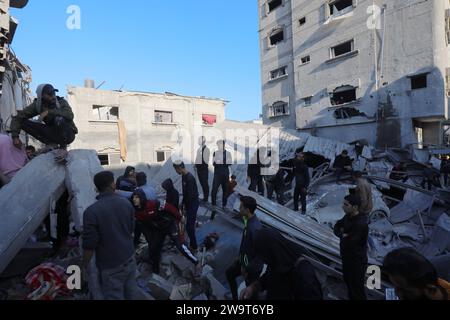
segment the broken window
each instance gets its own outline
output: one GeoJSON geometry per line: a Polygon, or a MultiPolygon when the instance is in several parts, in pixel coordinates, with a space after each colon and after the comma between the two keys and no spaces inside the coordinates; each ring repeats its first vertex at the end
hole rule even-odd
{"type": "Polygon", "coordinates": [[[276,9],[277,8],[282,5],[283,0],[269,0],[268,3],[268,11],[269,13],[276,9]]]}
{"type": "Polygon", "coordinates": [[[165,152],[161,151],[157,151],[156,154],[157,161],[158,163],[166,161],[165,160],[165,152]]]}
{"type": "Polygon", "coordinates": [[[121,164],[121,158],[119,153],[112,153],[108,154],[99,154],[98,157],[102,166],[117,165],[121,164]]]}
{"type": "Polygon", "coordinates": [[[304,18],[299,19],[299,25],[302,26],[306,23],[306,17],[302,17],[304,18]]]}
{"type": "Polygon", "coordinates": [[[411,90],[421,89],[422,88],[426,88],[427,86],[427,74],[423,74],[415,76],[414,76],[410,78],[411,82],[411,90]]]}
{"type": "Polygon", "coordinates": [[[302,58],[301,59],[301,64],[305,64],[310,62],[310,56],[308,56],[310,55],[306,56],[302,58]]]}
{"type": "Polygon", "coordinates": [[[284,76],[287,75],[287,67],[285,66],[280,68],[279,68],[270,72],[270,79],[273,80],[284,76]]]}
{"type": "Polygon", "coordinates": [[[281,101],[277,101],[279,102],[275,102],[270,108],[270,114],[268,114],[272,117],[275,117],[280,116],[289,115],[288,103],[281,101]]]}
{"type": "Polygon", "coordinates": [[[172,112],[164,111],[155,111],[155,122],[158,123],[173,123],[173,114],[172,112]]]}
{"type": "Polygon", "coordinates": [[[118,121],[119,119],[119,108],[116,106],[106,106],[94,105],[92,110],[93,112],[93,118],[94,120],[105,121],[118,121]]]}
{"type": "Polygon", "coordinates": [[[217,116],[215,115],[204,114],[203,113],[202,118],[203,125],[207,125],[211,126],[217,123],[217,116]]]}
{"type": "Polygon", "coordinates": [[[284,40],[284,32],[282,28],[281,28],[273,31],[269,37],[270,45],[273,46],[277,45],[280,42],[284,40]]]}
{"type": "Polygon", "coordinates": [[[331,97],[331,104],[334,105],[340,105],[351,102],[356,100],[356,88],[352,86],[343,86],[334,90],[334,91],[331,97]]]}
{"type": "Polygon", "coordinates": [[[335,58],[351,52],[354,50],[354,40],[351,40],[346,42],[331,48],[331,58],[335,58]]]}
{"type": "Polygon", "coordinates": [[[310,96],[311,97],[307,97],[303,98],[303,102],[305,107],[310,106],[311,106],[312,102],[312,97],[310,96]]]}
{"type": "Polygon", "coordinates": [[[334,0],[336,1],[331,1],[329,4],[330,15],[338,15],[346,13],[352,10],[353,6],[353,0],[334,0]]]}
{"type": "Polygon", "coordinates": [[[109,164],[109,158],[108,154],[99,154],[98,157],[100,161],[100,164],[103,166],[108,166],[109,164]]]}
{"type": "Polygon", "coordinates": [[[171,151],[163,150],[158,150],[160,151],[156,151],[156,161],[159,163],[164,162],[170,158],[172,154],[172,152],[171,151]]]}
{"type": "Polygon", "coordinates": [[[359,116],[366,116],[365,114],[354,108],[348,107],[344,107],[336,110],[335,109],[334,116],[335,118],[340,119],[346,119],[359,116]]]}

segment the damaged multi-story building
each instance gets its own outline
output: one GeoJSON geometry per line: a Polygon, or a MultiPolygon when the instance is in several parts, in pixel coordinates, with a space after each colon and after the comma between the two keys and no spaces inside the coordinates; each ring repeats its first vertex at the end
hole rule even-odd
{"type": "Polygon", "coordinates": [[[31,69],[27,66],[19,61],[19,60],[11,49],[11,46],[19,23],[17,19],[10,15],[10,8],[22,8],[26,6],[28,0],[1,0],[0,3],[0,133],[5,133],[9,129],[9,125],[11,120],[11,116],[15,114],[17,110],[21,110],[25,106],[31,102],[31,92],[29,88],[31,81],[31,69]]]}
{"type": "Polygon", "coordinates": [[[363,139],[378,147],[416,147],[444,145],[448,142],[444,132],[448,125],[450,81],[450,3],[446,0],[259,0],[260,35],[264,123],[308,132],[319,137],[338,139],[347,143],[363,139]]]}
{"type": "Polygon", "coordinates": [[[220,99],[200,97],[189,97],[166,92],[161,94],[157,93],[103,90],[96,89],[92,80],[85,82],[85,87],[68,87],[68,100],[74,112],[79,132],[75,141],[71,146],[72,149],[92,149],[98,152],[102,165],[119,165],[126,162],[130,164],[147,163],[153,164],[162,163],[168,160],[182,137],[175,136],[184,130],[193,133],[194,126],[208,128],[225,121],[225,108],[227,101],[220,99]]]}

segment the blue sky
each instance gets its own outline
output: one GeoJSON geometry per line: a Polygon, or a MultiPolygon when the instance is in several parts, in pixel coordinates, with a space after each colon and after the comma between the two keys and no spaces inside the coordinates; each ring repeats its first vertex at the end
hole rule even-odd
{"type": "Polygon", "coordinates": [[[159,92],[167,91],[187,95],[223,98],[230,101],[226,113],[228,119],[247,120],[258,118],[261,111],[261,95],[258,32],[258,15],[257,2],[253,0],[139,0],[133,1],[103,0],[31,0],[24,9],[13,9],[12,14],[21,21],[12,46],[22,62],[30,66],[33,71],[33,91],[39,83],[53,83],[64,95],[67,84],[83,85],[85,78],[95,79],[97,85],[104,81],[103,89],[119,89],[123,86],[124,90],[159,92]],[[69,30],[65,24],[70,15],[65,12],[70,5],[78,5],[81,10],[81,30],[69,30]]]}

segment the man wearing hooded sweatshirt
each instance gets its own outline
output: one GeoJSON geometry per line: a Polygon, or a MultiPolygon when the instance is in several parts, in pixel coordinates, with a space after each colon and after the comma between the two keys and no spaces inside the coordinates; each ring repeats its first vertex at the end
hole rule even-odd
{"type": "Polygon", "coordinates": [[[166,197],[165,201],[170,204],[177,208],[178,211],[179,209],[179,193],[175,188],[171,179],[167,179],[162,183],[162,187],[166,192],[166,197]]]}
{"type": "Polygon", "coordinates": [[[246,288],[241,294],[241,299],[246,300],[250,299],[259,292],[267,290],[266,300],[323,300],[323,295],[321,286],[316,276],[314,266],[303,256],[306,252],[303,248],[289,241],[285,238],[276,230],[264,227],[255,234],[254,247],[256,255],[263,263],[267,265],[267,270],[261,277],[246,288]]]}
{"type": "Polygon", "coordinates": [[[132,201],[137,213],[135,215],[137,222],[141,225],[141,229],[149,245],[149,258],[153,273],[159,274],[160,268],[161,252],[166,238],[168,235],[176,247],[183,255],[195,265],[197,265],[198,260],[182,241],[179,234],[178,223],[181,219],[181,215],[174,205],[167,203],[161,208],[158,201],[147,200],[144,190],[138,189],[133,192],[132,201]]]}
{"type": "Polygon", "coordinates": [[[136,188],[137,186],[136,181],[135,168],[131,166],[128,166],[125,171],[124,175],[119,177],[116,182],[117,189],[120,190],[129,192],[133,192],[136,188]]]}
{"type": "Polygon", "coordinates": [[[14,146],[18,148],[22,148],[22,143],[19,137],[20,131],[23,130],[27,133],[46,145],[58,145],[61,149],[65,149],[69,144],[73,142],[78,131],[73,121],[74,115],[70,106],[66,100],[60,97],[57,97],[55,93],[59,91],[49,84],[42,84],[37,89],[37,97],[32,104],[25,108],[12,118],[10,129],[13,140],[14,146]],[[28,120],[39,115],[39,122],[28,120]]]}

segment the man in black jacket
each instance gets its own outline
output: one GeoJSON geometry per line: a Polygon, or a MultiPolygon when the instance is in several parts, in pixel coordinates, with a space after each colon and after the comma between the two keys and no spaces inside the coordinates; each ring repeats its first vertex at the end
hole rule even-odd
{"type": "Polygon", "coordinates": [[[177,173],[182,176],[182,189],[183,195],[182,206],[186,212],[186,230],[188,234],[190,241],[190,247],[193,252],[196,252],[198,248],[196,237],[196,225],[197,213],[199,206],[199,196],[196,179],[194,177],[186,168],[184,162],[178,162],[173,165],[177,173]]]}
{"type": "Polygon", "coordinates": [[[201,137],[199,142],[200,146],[197,152],[197,156],[195,164],[195,170],[197,171],[197,175],[203,192],[203,202],[208,202],[209,196],[209,171],[208,169],[209,165],[210,151],[206,145],[206,137],[201,137]]]}
{"type": "Polygon", "coordinates": [[[258,149],[248,165],[247,176],[247,180],[251,181],[250,182],[249,190],[254,192],[258,191],[260,195],[264,196],[264,186],[263,179],[261,173],[262,163],[261,165],[260,152],[262,152],[258,149]]]}
{"type": "Polygon", "coordinates": [[[428,190],[431,191],[432,189],[432,185],[438,188],[442,187],[440,185],[439,177],[440,179],[440,174],[439,170],[435,169],[432,164],[433,163],[427,163],[425,168],[422,173],[423,179],[421,185],[424,190],[426,185],[428,186],[428,190]]]}
{"type": "Polygon", "coordinates": [[[231,153],[225,150],[225,141],[220,139],[217,143],[218,149],[213,155],[214,175],[212,191],[211,198],[212,196],[212,205],[216,207],[217,201],[217,195],[220,185],[222,189],[222,208],[226,207],[227,201],[227,196],[226,198],[227,190],[227,185],[229,180],[230,174],[229,167],[232,163],[232,158],[231,153]]]}
{"type": "Polygon", "coordinates": [[[340,252],[342,260],[344,280],[347,286],[350,300],[366,300],[365,283],[365,277],[367,269],[368,260],[367,256],[368,226],[367,216],[358,212],[361,205],[361,199],[355,194],[345,197],[343,208],[345,214],[344,218],[338,221],[334,228],[335,235],[340,238],[340,252]]]}
{"type": "Polygon", "coordinates": [[[448,185],[448,177],[450,173],[450,157],[448,156],[442,156],[441,159],[440,173],[443,175],[444,183],[443,187],[446,188],[448,185]]]}
{"type": "Polygon", "coordinates": [[[256,255],[261,261],[267,265],[267,270],[259,279],[248,286],[241,294],[242,300],[252,299],[258,292],[267,291],[266,300],[323,300],[323,295],[321,285],[316,276],[314,267],[311,264],[304,256],[306,252],[303,248],[286,239],[276,230],[263,227],[256,233],[254,241],[254,248],[256,255]]]}
{"type": "Polygon", "coordinates": [[[256,256],[254,249],[254,241],[256,234],[263,226],[255,214],[257,206],[256,200],[251,197],[241,197],[240,211],[240,215],[243,219],[244,223],[244,229],[239,252],[239,258],[227,269],[226,274],[231,291],[233,300],[238,300],[238,294],[236,280],[239,276],[243,276],[247,285],[249,285],[258,279],[262,270],[263,264],[256,256]]]}
{"type": "Polygon", "coordinates": [[[294,167],[293,169],[295,177],[294,203],[294,211],[299,211],[299,197],[301,198],[302,210],[302,214],[305,215],[306,213],[306,204],[307,190],[309,186],[310,180],[309,169],[305,161],[305,157],[304,153],[300,152],[297,156],[294,162],[294,167]]]}
{"type": "Polygon", "coordinates": [[[350,158],[347,150],[343,150],[341,154],[335,158],[334,166],[336,173],[336,181],[339,185],[341,175],[346,172],[350,172],[352,171],[352,167],[353,159],[350,158]]]}

